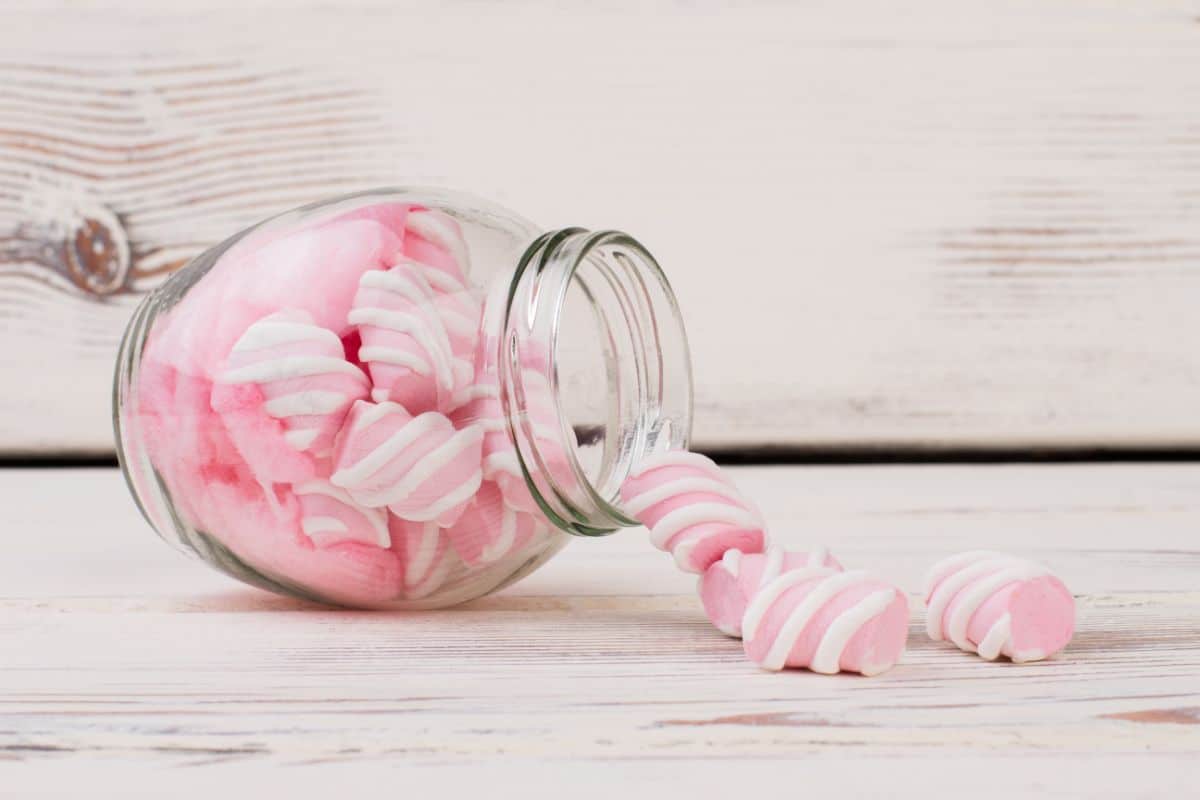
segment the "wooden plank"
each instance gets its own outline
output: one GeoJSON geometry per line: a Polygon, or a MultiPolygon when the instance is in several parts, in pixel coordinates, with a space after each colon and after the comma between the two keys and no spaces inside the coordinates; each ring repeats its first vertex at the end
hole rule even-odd
{"type": "Polygon", "coordinates": [[[402,615],[325,610],[239,586],[154,542],[111,470],[0,472],[3,529],[39,534],[13,536],[0,568],[0,784],[68,797],[84,780],[103,791],[124,791],[135,778],[140,791],[197,798],[217,787],[294,786],[298,796],[318,796],[340,781],[395,782],[447,791],[530,784],[534,798],[571,789],[588,798],[635,785],[713,796],[752,781],[779,787],[787,781],[846,796],[925,796],[977,788],[984,798],[1016,792],[1063,797],[1186,797],[1200,751],[1200,552],[1193,533],[1200,516],[1200,465],[737,468],[733,477],[761,504],[777,538],[797,546],[825,540],[847,564],[867,566],[913,590],[922,569],[937,557],[967,547],[1000,547],[1046,560],[1066,578],[1082,604],[1079,633],[1064,657],[1035,665],[990,664],[925,639],[916,613],[908,654],[894,670],[876,679],[759,672],[703,620],[688,577],[680,574],[635,531],[575,543],[523,583],[457,610],[402,615]]]}
{"type": "Polygon", "coordinates": [[[361,787],[397,787],[396,792],[435,792],[447,797],[492,796],[555,800],[565,794],[583,800],[601,800],[633,792],[683,798],[728,798],[753,787],[822,789],[840,798],[921,797],[957,797],[965,794],[985,800],[1025,797],[1069,798],[1186,797],[1194,785],[1185,764],[1173,756],[1110,756],[1103,786],[1095,780],[1095,759],[1060,751],[1051,755],[1028,755],[1009,760],[960,755],[944,760],[901,758],[865,763],[856,757],[800,754],[790,759],[744,761],[714,757],[701,761],[614,761],[580,755],[576,761],[533,760],[506,753],[444,769],[435,761],[395,753],[386,759],[293,762],[269,771],[234,754],[198,754],[184,763],[204,769],[183,769],[155,764],[136,769],[94,756],[71,757],[71,771],[64,771],[53,759],[21,764],[0,763],[0,779],[16,777],[38,797],[78,798],[83,779],[89,781],[88,796],[153,798],[165,796],[203,799],[223,794],[265,796],[282,793],[299,798],[327,798],[361,787]]]}
{"type": "Polygon", "coordinates": [[[670,270],[691,325],[697,382],[696,442],[705,447],[1199,447],[1200,351],[1195,299],[1200,295],[1200,27],[1190,3],[1085,4],[933,0],[915,8],[887,3],[562,6],[540,0],[490,7],[468,2],[287,4],[287,27],[279,27],[280,4],[157,4],[132,0],[102,6],[54,1],[6,4],[0,20],[0,309],[5,343],[0,355],[0,448],[8,452],[107,452],[109,361],[133,295],[197,249],[269,213],[348,188],[402,182],[458,186],[507,204],[544,224],[626,228],[644,240],[670,270]]]}

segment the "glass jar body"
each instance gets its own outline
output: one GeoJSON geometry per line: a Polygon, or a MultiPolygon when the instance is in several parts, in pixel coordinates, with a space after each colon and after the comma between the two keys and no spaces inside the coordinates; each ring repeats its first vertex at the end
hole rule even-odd
{"type": "MultiPolygon", "coordinates": [[[[687,384],[664,414],[661,393],[636,391],[627,382],[649,356],[659,369],[673,356],[630,326],[608,293],[591,290],[564,253],[587,232],[544,235],[518,215],[471,197],[426,190],[392,189],[323,202],[266,221],[205,252],[142,301],[123,339],[115,379],[114,415],[122,470],[143,513],[162,537],[248,584],[308,599],[356,607],[425,608],[457,604],[497,589],[537,568],[565,544],[568,533],[603,533],[630,523],[612,503],[624,463],[657,444],[685,445],[690,419],[690,375],[682,349],[687,384]],[[632,356],[611,345],[614,340],[637,342],[632,356]],[[590,319],[580,335],[567,335],[579,317],[590,319]]],[[[612,248],[584,256],[602,267],[621,267],[612,248]]]]}

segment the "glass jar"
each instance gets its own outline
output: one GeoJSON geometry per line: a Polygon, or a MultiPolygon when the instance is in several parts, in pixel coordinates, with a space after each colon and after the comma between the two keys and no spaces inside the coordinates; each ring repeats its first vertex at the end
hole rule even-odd
{"type": "Polygon", "coordinates": [[[512,212],[472,197],[435,190],[401,188],[367,192],[306,206],[254,226],[203,253],[142,301],[123,337],[114,380],[114,419],[121,467],[142,513],[163,538],[240,580],[272,591],[340,605],[383,608],[436,608],[474,599],[526,575],[561,548],[570,534],[596,536],[637,524],[620,507],[618,490],[637,459],[661,449],[686,447],[691,425],[691,374],[685,332],[673,292],[653,256],[627,234],[570,228],[544,234],[512,212]]]}

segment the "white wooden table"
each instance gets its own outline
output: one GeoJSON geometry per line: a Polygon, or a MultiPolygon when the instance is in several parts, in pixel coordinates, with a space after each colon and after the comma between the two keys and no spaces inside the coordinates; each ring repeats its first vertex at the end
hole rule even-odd
{"type": "Polygon", "coordinates": [[[320,797],[369,791],[402,797],[475,788],[498,796],[609,797],[616,791],[727,795],[746,785],[774,795],[897,796],[968,791],[974,796],[1195,797],[1200,751],[1200,464],[814,467],[739,468],[734,477],[760,502],[781,540],[828,543],[845,563],[870,567],[914,591],[924,567],[943,553],[992,545],[1040,558],[1057,568],[1080,598],[1080,632],[1062,659],[1033,665],[990,664],[924,639],[917,612],[907,655],[894,670],[876,679],[760,672],[704,620],[688,577],[677,573],[640,531],[575,544],[524,583],[458,610],[410,615],[332,611],[247,589],[160,544],[136,513],[115,470],[7,470],[0,479],[0,796],[249,797],[287,785],[291,796],[320,797]]]}

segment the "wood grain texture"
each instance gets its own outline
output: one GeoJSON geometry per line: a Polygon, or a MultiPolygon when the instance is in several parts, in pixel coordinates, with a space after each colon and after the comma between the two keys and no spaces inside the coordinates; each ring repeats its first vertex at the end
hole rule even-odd
{"type": "Polygon", "coordinates": [[[0,364],[5,390],[1,403],[0,448],[8,452],[111,451],[108,393],[116,344],[137,299],[193,256],[260,217],[330,192],[344,192],[371,182],[370,164],[382,159],[387,135],[368,95],[309,68],[254,66],[245,59],[206,56],[199,50],[190,55],[55,58],[35,53],[0,62],[0,317],[5,339],[0,364]]]}
{"type": "Polygon", "coordinates": [[[697,441],[702,447],[797,446],[832,448],[1200,447],[1200,316],[1200,26],[1191,3],[962,2],[809,4],[609,4],[345,3],[83,3],[46,0],[8,4],[0,12],[0,310],[6,344],[0,357],[0,449],[15,451],[108,451],[108,362],[133,296],[197,249],[271,212],[345,189],[400,182],[455,186],[498,200],[545,224],[624,228],[645,241],[670,271],[690,323],[697,374],[697,441]]]}
{"type": "Polygon", "coordinates": [[[795,545],[826,541],[846,564],[869,567],[912,590],[931,561],[962,548],[999,546],[1049,562],[1080,597],[1078,636],[1061,659],[1031,665],[991,664],[924,638],[918,611],[903,663],[877,679],[759,671],[705,621],[685,577],[635,529],[603,540],[578,540],[526,582],[457,610],[406,615],[330,611],[244,588],[159,544],[131,506],[114,471],[5,472],[0,487],[4,530],[39,532],[12,537],[0,568],[0,786],[71,797],[83,785],[105,794],[194,797],[253,788],[317,798],[353,786],[509,795],[603,797],[635,787],[669,796],[726,796],[744,786],[799,786],[841,796],[919,796],[1170,797],[1189,796],[1200,751],[1200,550],[1193,535],[1200,517],[1200,466],[740,468],[733,477],[762,504],[776,537],[795,545]]]}

